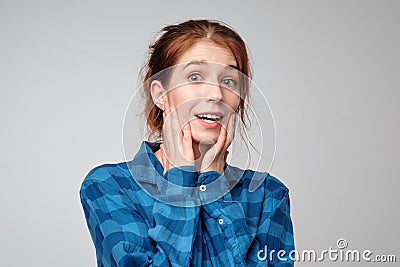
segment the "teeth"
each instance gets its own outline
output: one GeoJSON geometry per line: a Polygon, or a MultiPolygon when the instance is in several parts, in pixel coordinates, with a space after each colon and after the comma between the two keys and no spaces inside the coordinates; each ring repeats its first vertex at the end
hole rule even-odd
{"type": "Polygon", "coordinates": [[[213,120],[211,121],[217,121],[221,119],[221,117],[217,115],[213,114],[203,114],[201,115],[196,116],[203,119],[213,120]]]}

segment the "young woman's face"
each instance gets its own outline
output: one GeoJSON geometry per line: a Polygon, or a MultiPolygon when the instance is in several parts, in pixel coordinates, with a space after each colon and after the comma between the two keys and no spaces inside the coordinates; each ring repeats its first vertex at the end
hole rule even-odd
{"type": "Polygon", "coordinates": [[[240,73],[237,69],[237,63],[232,53],[227,49],[209,41],[201,41],[185,52],[178,60],[176,65],[171,70],[166,88],[169,105],[175,107],[181,122],[189,121],[191,129],[193,142],[199,142],[210,139],[216,142],[219,136],[221,124],[225,126],[231,114],[237,111],[240,102],[239,89],[239,85],[240,73]]]}

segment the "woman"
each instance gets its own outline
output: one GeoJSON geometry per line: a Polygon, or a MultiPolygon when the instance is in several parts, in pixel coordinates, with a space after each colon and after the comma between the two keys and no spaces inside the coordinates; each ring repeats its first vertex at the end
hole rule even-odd
{"type": "Polygon", "coordinates": [[[150,48],[150,57],[145,67],[144,86],[146,122],[151,135],[161,137],[161,142],[144,141],[133,161],[98,166],[89,172],[82,185],[80,195],[87,222],[96,250],[98,266],[263,266],[294,266],[289,253],[294,249],[292,225],[290,217],[288,189],[278,180],[269,174],[231,167],[226,161],[229,147],[234,137],[237,114],[244,123],[245,101],[248,95],[250,71],[249,61],[245,43],[234,30],[219,22],[206,20],[190,20],[183,23],[165,27],[162,34],[150,48]],[[261,185],[254,190],[248,190],[251,179],[261,179],[261,185]]]}

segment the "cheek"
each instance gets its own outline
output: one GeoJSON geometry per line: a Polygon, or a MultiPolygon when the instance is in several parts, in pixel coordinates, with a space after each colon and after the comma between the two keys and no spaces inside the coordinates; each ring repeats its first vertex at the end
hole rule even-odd
{"type": "Polygon", "coordinates": [[[240,97],[236,94],[231,92],[227,94],[226,93],[225,102],[233,111],[236,111],[239,106],[240,102],[240,97]]]}
{"type": "Polygon", "coordinates": [[[184,87],[180,88],[171,90],[168,94],[169,95],[168,98],[171,104],[172,105],[177,106],[182,103],[187,102],[191,100],[195,100],[201,98],[201,97],[196,91],[191,88],[185,88],[184,87]]]}

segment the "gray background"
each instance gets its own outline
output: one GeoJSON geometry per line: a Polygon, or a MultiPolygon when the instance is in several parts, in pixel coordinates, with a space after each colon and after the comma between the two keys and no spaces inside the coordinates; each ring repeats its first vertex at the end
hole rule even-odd
{"type": "MultiPolygon", "coordinates": [[[[221,20],[233,26],[244,38],[251,50],[256,83],[264,90],[275,116],[278,136],[277,152],[272,172],[290,188],[297,250],[336,248],[337,238],[346,238],[351,249],[370,249],[377,254],[396,254],[399,262],[398,202],[400,134],[398,105],[399,93],[400,1],[255,1],[245,4],[239,1],[143,1],[139,4],[132,1],[9,1],[0,0],[0,46],[1,194],[0,251],[2,266],[95,266],[94,250],[85,222],[78,195],[81,181],[90,169],[102,163],[123,161],[122,126],[125,111],[135,89],[139,69],[143,62],[149,42],[162,26],[192,18],[211,18],[221,20]]],[[[322,265],[362,265],[347,263],[331,263],[327,261],[322,265]]],[[[297,266],[307,266],[311,263],[302,263],[297,266]]],[[[395,266],[387,263],[378,266],[395,266]]]]}

